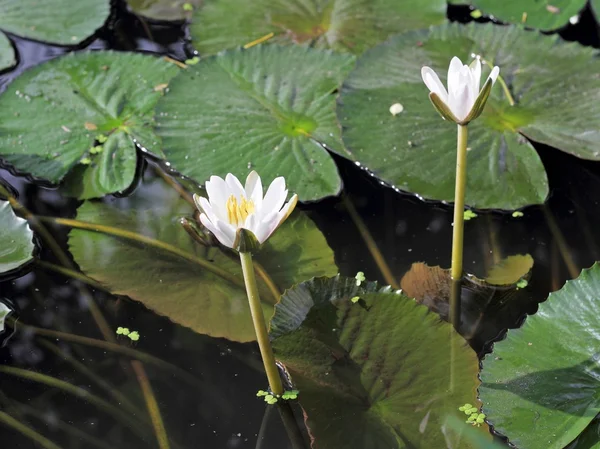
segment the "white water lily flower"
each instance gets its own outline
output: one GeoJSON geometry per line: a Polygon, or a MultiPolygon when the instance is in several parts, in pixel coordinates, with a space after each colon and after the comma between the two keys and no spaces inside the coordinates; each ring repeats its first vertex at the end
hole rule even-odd
{"type": "Polygon", "coordinates": [[[450,120],[462,125],[466,125],[481,114],[493,85],[499,74],[499,68],[495,65],[480,92],[481,68],[481,62],[477,57],[471,66],[463,65],[459,57],[453,57],[450,63],[447,80],[448,91],[444,86],[435,72],[429,67],[423,67],[421,71],[423,80],[430,91],[430,98],[434,106],[445,119],[450,120]]]}
{"type": "Polygon", "coordinates": [[[227,174],[225,180],[217,176],[211,176],[210,180],[206,182],[205,187],[208,194],[208,199],[194,194],[195,204],[201,212],[200,219],[203,225],[212,232],[221,244],[237,250],[239,230],[244,229],[253,233],[260,244],[264,243],[268,238],[290,215],[297,203],[298,198],[296,194],[284,205],[288,194],[283,176],[274,179],[264,196],[261,177],[253,170],[247,177],[244,187],[232,173],[227,174]]]}

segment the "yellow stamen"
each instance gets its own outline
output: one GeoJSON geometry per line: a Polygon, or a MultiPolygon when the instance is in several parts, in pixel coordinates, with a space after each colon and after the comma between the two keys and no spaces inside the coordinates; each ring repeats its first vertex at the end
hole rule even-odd
{"type": "Polygon", "coordinates": [[[229,223],[235,226],[239,226],[244,223],[247,217],[254,212],[255,208],[254,204],[252,200],[248,200],[242,195],[240,204],[238,204],[236,197],[232,194],[227,201],[226,206],[228,217],[229,223]]]}

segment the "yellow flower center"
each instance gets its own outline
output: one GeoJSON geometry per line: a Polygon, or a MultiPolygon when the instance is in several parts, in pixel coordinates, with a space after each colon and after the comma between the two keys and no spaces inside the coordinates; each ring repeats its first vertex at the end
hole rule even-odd
{"type": "Polygon", "coordinates": [[[243,224],[248,216],[254,212],[255,208],[253,200],[247,200],[243,195],[241,198],[241,202],[238,204],[236,197],[232,194],[228,199],[226,205],[229,223],[233,225],[238,227],[243,224]]]}

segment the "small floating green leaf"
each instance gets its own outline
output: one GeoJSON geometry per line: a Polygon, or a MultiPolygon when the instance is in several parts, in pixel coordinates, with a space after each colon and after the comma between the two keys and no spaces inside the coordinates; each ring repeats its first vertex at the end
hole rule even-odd
{"type": "Polygon", "coordinates": [[[468,209],[464,211],[464,220],[467,221],[477,217],[478,215],[474,212],[473,211],[468,209]]]}

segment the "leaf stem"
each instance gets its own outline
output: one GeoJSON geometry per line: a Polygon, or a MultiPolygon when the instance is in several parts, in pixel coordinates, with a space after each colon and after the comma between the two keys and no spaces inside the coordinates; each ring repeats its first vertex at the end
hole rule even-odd
{"type": "Polygon", "coordinates": [[[260,351],[272,394],[281,395],[284,391],[278,369],[276,364],[268,334],[268,331],[264,316],[257,286],[251,252],[240,252],[240,258],[251,314],[260,351]]]}
{"type": "Polygon", "coordinates": [[[1,423],[13,429],[27,437],[38,444],[41,447],[45,449],[63,449],[34,430],[28,427],[6,413],[0,410],[0,423],[1,423]]]}
{"type": "Polygon", "coordinates": [[[360,216],[347,194],[342,195],[343,202],[350,216],[362,237],[372,257],[376,263],[386,282],[395,289],[399,289],[400,287],[383,255],[379,249],[368,228],[360,216]]]}
{"type": "MultiPolygon", "coordinates": [[[[457,157],[456,170],[455,193],[452,250],[451,277],[453,281],[461,281],[463,273],[463,250],[464,228],[464,211],[467,173],[467,126],[457,125],[457,157]]],[[[453,292],[459,291],[458,294],[451,294],[450,315],[450,322],[458,329],[460,317],[460,289],[453,288],[453,292]]]]}

